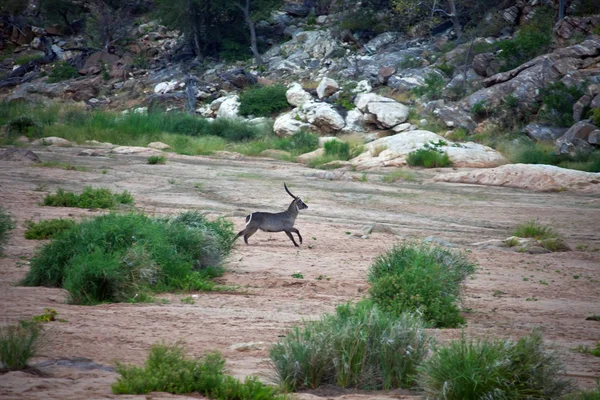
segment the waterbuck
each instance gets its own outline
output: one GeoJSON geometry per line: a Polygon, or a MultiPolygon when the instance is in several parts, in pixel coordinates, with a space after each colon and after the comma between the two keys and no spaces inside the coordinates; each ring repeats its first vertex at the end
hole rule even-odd
{"type": "Polygon", "coordinates": [[[300,198],[292,194],[284,182],[284,187],[287,193],[294,199],[289,206],[287,210],[279,213],[257,212],[249,214],[246,218],[246,227],[236,235],[237,237],[244,236],[245,243],[248,244],[248,238],[254,234],[259,229],[266,232],[279,232],[284,231],[297,248],[299,246],[295,241],[292,232],[297,234],[301,245],[302,243],[302,237],[297,229],[293,227],[297,216],[300,210],[309,208],[300,198]]]}

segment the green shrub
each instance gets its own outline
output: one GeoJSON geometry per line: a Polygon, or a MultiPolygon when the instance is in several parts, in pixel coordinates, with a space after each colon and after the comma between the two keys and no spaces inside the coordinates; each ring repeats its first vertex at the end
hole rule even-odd
{"type": "Polygon", "coordinates": [[[541,334],[536,331],[514,342],[510,340],[479,340],[467,339],[464,334],[460,340],[452,341],[448,346],[438,349],[420,368],[419,382],[428,397],[452,400],[477,399],[556,399],[572,390],[572,384],[564,378],[564,371],[559,358],[545,349],[541,334]]]}
{"type": "Polygon", "coordinates": [[[324,143],[324,151],[325,155],[332,156],[336,156],[338,160],[343,160],[345,161],[349,159],[350,155],[350,145],[345,142],[337,140],[331,140],[324,143]]]}
{"type": "Polygon", "coordinates": [[[153,165],[160,164],[165,164],[166,162],[166,157],[162,155],[158,156],[151,156],[147,158],[147,164],[153,165]]]}
{"type": "Polygon", "coordinates": [[[501,51],[497,54],[501,62],[501,71],[507,71],[513,69],[526,62],[542,54],[546,53],[550,50],[552,43],[552,31],[554,24],[554,12],[550,7],[544,8],[537,8],[532,19],[519,30],[513,39],[499,42],[498,46],[501,51]]]}
{"type": "Polygon", "coordinates": [[[447,153],[443,152],[439,150],[431,148],[422,148],[408,154],[406,161],[408,165],[413,166],[422,166],[426,168],[433,168],[450,166],[452,164],[447,153]]]}
{"type": "Polygon", "coordinates": [[[303,326],[293,328],[284,339],[270,348],[270,357],[279,382],[291,390],[314,388],[324,385],[332,385],[374,390],[413,386],[416,368],[426,355],[430,338],[424,332],[422,320],[406,313],[395,317],[390,317],[381,312],[368,301],[362,301],[355,305],[348,304],[337,307],[336,313],[332,315],[325,315],[318,321],[305,322],[303,326]]]}
{"type": "Polygon", "coordinates": [[[32,55],[26,55],[18,57],[15,61],[15,64],[19,65],[23,65],[28,63],[31,61],[35,61],[43,59],[43,55],[38,54],[34,54],[32,55]]]}
{"type": "Polygon", "coordinates": [[[274,147],[278,149],[288,151],[292,153],[292,155],[297,155],[307,153],[313,151],[317,149],[319,145],[319,136],[315,134],[303,130],[290,137],[280,138],[275,142],[274,147]]]}
{"type": "Polygon", "coordinates": [[[43,133],[43,129],[41,125],[36,121],[32,118],[27,116],[20,116],[11,120],[7,124],[7,134],[11,137],[15,137],[19,135],[24,135],[30,138],[34,138],[41,137],[43,133]]]}
{"type": "Polygon", "coordinates": [[[274,388],[264,385],[255,378],[249,376],[243,383],[236,379],[225,374],[225,361],[219,353],[208,353],[201,359],[189,359],[185,357],[184,348],[179,344],[169,346],[162,344],[154,344],[151,349],[149,356],[145,363],[144,367],[130,366],[117,363],[117,372],[121,375],[112,386],[113,394],[144,394],[152,392],[166,392],[176,394],[184,394],[198,392],[204,396],[221,400],[252,400],[285,399],[285,397],[277,394],[274,388]]]}
{"type": "Polygon", "coordinates": [[[233,120],[225,118],[219,118],[212,122],[208,127],[207,134],[224,138],[230,141],[240,141],[252,139],[259,137],[262,133],[260,127],[251,125],[244,121],[233,120]]]}
{"type": "Polygon", "coordinates": [[[399,180],[404,180],[410,182],[415,181],[416,177],[414,172],[408,170],[398,169],[398,170],[391,172],[387,174],[382,177],[382,181],[385,183],[391,183],[395,182],[399,180]]]}
{"type": "Polygon", "coordinates": [[[355,104],[352,100],[352,94],[348,92],[344,91],[340,92],[338,92],[338,97],[335,101],[335,104],[343,108],[348,111],[349,111],[355,108],[355,104]]]}
{"type": "Polygon", "coordinates": [[[397,68],[400,70],[414,68],[419,68],[423,66],[423,61],[420,57],[416,56],[409,56],[404,58],[398,63],[397,68]]]}
{"type": "Polygon", "coordinates": [[[3,256],[3,252],[6,245],[9,239],[10,231],[16,227],[9,213],[0,205],[0,257],[3,256]]]}
{"type": "Polygon", "coordinates": [[[523,224],[518,225],[513,233],[513,237],[514,236],[525,238],[533,238],[538,240],[543,239],[549,239],[558,237],[557,233],[553,231],[552,227],[548,225],[543,225],[539,223],[535,220],[531,220],[523,224]]]}
{"type": "Polygon", "coordinates": [[[569,395],[562,397],[561,400],[600,400],[600,383],[599,385],[598,383],[596,388],[589,391],[583,391],[575,393],[572,393],[569,395]]]}
{"type": "Polygon", "coordinates": [[[573,106],[584,94],[583,88],[575,86],[570,87],[559,81],[546,86],[547,87],[540,90],[541,99],[545,107],[539,112],[538,117],[543,121],[548,122],[558,126],[569,127],[575,122],[573,119],[573,106]]]}
{"type": "Polygon", "coordinates": [[[433,100],[441,98],[443,89],[445,85],[445,81],[439,74],[433,73],[429,73],[424,79],[424,85],[417,87],[411,90],[416,96],[421,97],[425,97],[433,100]]]}
{"type": "Polygon", "coordinates": [[[36,223],[30,220],[27,224],[27,229],[25,233],[25,238],[31,240],[51,239],[59,233],[72,227],[75,225],[75,221],[70,219],[52,219],[50,220],[42,220],[36,223]]]}
{"type": "Polygon", "coordinates": [[[48,83],[55,83],[66,80],[78,77],[79,75],[77,69],[66,62],[61,62],[56,64],[49,74],[48,79],[48,83]]]}
{"type": "Polygon", "coordinates": [[[395,247],[377,258],[369,270],[370,293],[372,301],[382,310],[393,316],[398,316],[405,312],[419,312],[423,319],[435,327],[457,327],[464,322],[457,305],[459,299],[461,284],[467,275],[473,273],[475,267],[462,254],[456,253],[437,247],[429,247],[422,245],[403,244],[395,247]]]}
{"type": "Polygon", "coordinates": [[[593,123],[597,126],[600,126],[600,108],[595,108],[591,110],[591,119],[593,123]]]}
{"type": "Polygon", "coordinates": [[[268,117],[289,107],[286,96],[287,89],[281,85],[271,85],[273,86],[254,87],[243,91],[240,95],[240,102],[239,113],[245,116],[250,115],[268,117]]]}
{"type": "Polygon", "coordinates": [[[221,263],[232,247],[234,235],[232,224],[221,219],[209,222],[203,216],[192,213],[185,213],[174,219],[154,219],[138,214],[128,214],[124,215],[110,214],[84,221],[56,235],[53,241],[37,251],[31,263],[31,268],[22,284],[29,286],[63,287],[70,292],[72,302],[80,304],[94,304],[102,302],[138,301],[142,295],[151,291],[158,292],[177,289],[184,290],[212,290],[216,286],[208,279],[222,274],[221,263]]]}
{"type": "Polygon", "coordinates": [[[43,345],[44,335],[42,326],[38,323],[22,321],[19,324],[13,325],[0,326],[0,361],[2,365],[0,370],[11,371],[22,370],[27,368],[27,364],[30,359],[35,356],[43,345]]]}
{"type": "Polygon", "coordinates": [[[56,194],[48,194],[44,199],[43,206],[64,207],[93,208],[100,208],[107,209],[116,207],[119,204],[133,204],[134,200],[128,190],[121,193],[112,193],[109,189],[103,188],[94,188],[87,186],[80,195],[70,192],[66,192],[61,188],[57,189],[56,194]]]}
{"type": "Polygon", "coordinates": [[[481,117],[482,116],[490,114],[485,101],[481,101],[483,102],[478,102],[473,105],[470,110],[473,115],[481,117]]]}

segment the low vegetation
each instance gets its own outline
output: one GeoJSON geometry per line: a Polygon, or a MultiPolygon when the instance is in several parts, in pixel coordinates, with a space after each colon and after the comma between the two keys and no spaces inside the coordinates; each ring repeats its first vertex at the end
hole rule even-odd
{"type": "Polygon", "coordinates": [[[311,160],[308,162],[308,166],[314,168],[326,168],[326,164],[337,166],[333,161],[347,161],[359,155],[364,151],[364,147],[362,141],[358,141],[353,137],[349,137],[344,140],[331,140],[324,143],[324,154],[321,156],[311,160]]]}
{"type": "Polygon", "coordinates": [[[0,205],[0,256],[3,256],[3,252],[6,245],[9,239],[10,232],[15,226],[10,214],[0,205]]]}
{"type": "Polygon", "coordinates": [[[222,219],[210,221],[197,212],[186,212],[173,219],[153,219],[141,214],[110,214],[83,221],[56,235],[53,241],[38,250],[31,262],[31,268],[22,284],[29,286],[64,287],[70,294],[70,301],[77,304],[95,304],[103,302],[145,301],[151,298],[151,293],[175,290],[215,290],[220,289],[209,279],[222,274],[221,263],[231,250],[234,236],[232,224],[222,219]]]}
{"type": "Polygon", "coordinates": [[[462,325],[464,321],[457,304],[460,298],[461,285],[466,276],[474,272],[475,267],[463,254],[447,250],[440,247],[410,244],[401,244],[376,258],[368,273],[368,279],[371,285],[369,292],[372,301],[383,311],[394,317],[400,316],[405,312],[418,312],[427,323],[439,328],[453,328],[462,325]]]}
{"type": "Polygon", "coordinates": [[[25,238],[31,240],[37,240],[50,239],[62,232],[73,227],[76,223],[73,219],[51,219],[49,220],[42,220],[38,222],[30,221],[26,222],[27,229],[25,232],[25,238]]]}
{"type": "Polygon", "coordinates": [[[441,98],[443,93],[443,89],[446,83],[444,79],[439,74],[435,73],[429,73],[424,79],[424,85],[416,87],[411,92],[418,97],[422,97],[433,100],[441,98]]]}
{"type": "Polygon", "coordinates": [[[286,96],[286,88],[281,85],[273,85],[271,86],[255,87],[243,91],[240,95],[240,101],[239,114],[246,116],[251,115],[257,117],[269,117],[290,107],[289,106],[286,96]]]}
{"type": "Polygon", "coordinates": [[[177,344],[170,346],[163,344],[156,344],[151,347],[150,353],[143,367],[129,366],[117,363],[117,372],[121,375],[112,386],[113,394],[144,394],[152,392],[166,392],[176,394],[184,394],[198,392],[202,395],[212,399],[227,400],[248,400],[253,399],[260,400],[279,399],[284,400],[286,396],[278,394],[276,389],[265,385],[253,377],[247,377],[244,382],[225,374],[225,361],[219,353],[209,353],[200,359],[191,359],[186,357],[182,344],[177,344]]]}
{"type": "Polygon", "coordinates": [[[79,75],[77,69],[66,62],[60,62],[55,65],[52,69],[48,76],[48,83],[55,83],[66,80],[78,77],[79,75]]]}
{"type": "Polygon", "coordinates": [[[569,127],[574,124],[573,115],[573,106],[585,93],[582,87],[574,86],[566,86],[563,82],[557,81],[540,90],[541,97],[543,106],[538,114],[538,118],[542,121],[556,126],[569,127]]]}
{"type": "Polygon", "coordinates": [[[44,162],[36,164],[33,164],[34,167],[45,168],[55,168],[67,170],[83,172],[87,172],[89,169],[86,167],[78,166],[74,166],[70,164],[66,163],[53,161],[48,161],[50,162],[44,162]]]}
{"type": "Polygon", "coordinates": [[[401,180],[412,182],[416,180],[416,174],[409,170],[399,169],[386,174],[382,178],[383,183],[392,183],[401,180]]]}
{"type": "Polygon", "coordinates": [[[463,335],[459,340],[452,341],[448,346],[437,349],[430,358],[425,361],[419,370],[419,384],[429,398],[440,398],[451,400],[497,398],[506,399],[557,399],[572,390],[572,384],[564,378],[564,370],[558,356],[545,348],[541,334],[536,331],[516,341],[504,339],[484,339],[480,340],[468,339],[463,335]]]}
{"type": "Polygon", "coordinates": [[[147,164],[153,165],[160,164],[166,164],[166,157],[162,155],[157,155],[159,156],[151,156],[147,158],[147,164]]]}
{"type": "Polygon", "coordinates": [[[63,207],[92,208],[97,208],[110,209],[115,207],[120,204],[133,205],[134,201],[132,195],[126,190],[121,193],[112,193],[109,189],[103,188],[94,188],[87,186],[80,195],[70,192],[66,192],[60,187],[55,194],[47,194],[42,203],[44,206],[63,207]]]}
{"type": "Polygon", "coordinates": [[[392,317],[380,311],[370,301],[362,301],[354,305],[346,304],[338,307],[335,314],[323,316],[320,320],[307,322],[301,327],[294,327],[285,338],[271,348],[270,353],[273,368],[280,383],[290,390],[314,388],[324,385],[334,385],[346,388],[357,388],[374,390],[404,387],[411,387],[415,381],[417,367],[426,355],[430,339],[425,335],[423,322],[417,317],[406,313],[392,317]]]}
{"type": "Polygon", "coordinates": [[[422,166],[426,168],[433,168],[446,167],[452,164],[447,153],[435,148],[422,148],[408,154],[406,161],[408,165],[413,166],[422,166]]]}
{"type": "Polygon", "coordinates": [[[44,331],[40,324],[30,321],[22,321],[16,324],[0,326],[0,361],[1,363],[0,370],[9,371],[22,370],[28,368],[28,361],[38,353],[44,343],[44,331]]]}

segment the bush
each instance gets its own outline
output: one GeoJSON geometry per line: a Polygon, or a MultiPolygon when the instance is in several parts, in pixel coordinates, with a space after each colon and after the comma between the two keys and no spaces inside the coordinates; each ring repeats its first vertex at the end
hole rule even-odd
{"type": "Polygon", "coordinates": [[[543,225],[534,220],[531,220],[523,224],[518,225],[513,233],[513,237],[514,236],[525,238],[533,238],[538,240],[543,239],[547,239],[554,238],[558,237],[558,234],[554,232],[551,226],[547,225],[543,225]]]}
{"type": "Polygon", "coordinates": [[[301,131],[292,136],[284,138],[280,138],[276,141],[275,146],[278,149],[288,151],[295,155],[307,153],[313,151],[317,149],[319,145],[319,136],[309,132],[305,131],[301,131]]]}
{"type": "Polygon", "coordinates": [[[573,115],[573,106],[584,94],[583,89],[576,86],[570,87],[559,81],[547,86],[540,91],[542,102],[545,106],[538,115],[541,120],[558,126],[569,127],[574,124],[573,115]]]}
{"type": "Polygon", "coordinates": [[[477,399],[556,399],[572,389],[571,383],[562,377],[564,373],[560,360],[555,354],[546,351],[541,334],[536,331],[515,342],[508,340],[468,340],[464,334],[460,340],[453,341],[446,347],[439,349],[420,367],[419,381],[427,396],[433,398],[443,398],[448,400],[477,399]]]}
{"type": "Polygon", "coordinates": [[[29,360],[37,354],[43,344],[44,335],[41,325],[37,323],[23,321],[16,325],[0,326],[0,361],[2,365],[1,370],[9,371],[22,370],[26,368],[29,360]]]}
{"type": "Polygon", "coordinates": [[[162,155],[158,156],[151,156],[147,158],[147,164],[153,165],[160,164],[165,164],[166,162],[166,157],[162,155]]]}
{"type": "Polygon", "coordinates": [[[16,227],[15,226],[13,221],[9,213],[0,205],[0,256],[3,256],[3,251],[9,239],[9,232],[16,227]]]}
{"type": "Polygon", "coordinates": [[[30,138],[34,138],[41,137],[43,133],[43,129],[41,125],[32,118],[27,116],[21,116],[10,120],[7,124],[7,134],[11,137],[15,137],[19,135],[24,135],[30,138]]]}
{"type": "Polygon", "coordinates": [[[413,386],[417,366],[425,356],[428,348],[429,338],[424,332],[422,320],[406,313],[396,317],[389,317],[381,312],[368,301],[362,301],[355,305],[348,304],[337,307],[335,314],[323,316],[319,321],[306,322],[302,328],[295,327],[285,338],[270,349],[270,357],[279,382],[291,390],[314,388],[323,385],[333,385],[374,390],[413,386]]]}
{"type": "Polygon", "coordinates": [[[74,220],[68,219],[53,219],[49,220],[43,220],[36,223],[30,220],[27,224],[27,229],[25,233],[25,238],[31,240],[37,240],[50,239],[62,232],[72,227],[76,224],[74,220]]]}
{"type": "Polygon", "coordinates": [[[241,141],[256,138],[260,136],[262,132],[260,127],[251,125],[247,122],[243,121],[232,120],[224,118],[218,118],[209,125],[207,132],[209,135],[221,137],[230,141],[241,141]]]}
{"type": "Polygon", "coordinates": [[[392,316],[398,316],[405,312],[419,312],[425,321],[438,328],[456,327],[464,323],[464,319],[460,314],[457,304],[460,294],[461,284],[467,275],[473,273],[475,268],[462,254],[456,253],[437,247],[428,247],[421,245],[404,244],[395,247],[377,258],[369,270],[370,293],[372,301],[383,311],[388,313],[392,316]]]}
{"type": "Polygon", "coordinates": [[[48,83],[55,83],[66,80],[78,77],[79,75],[77,69],[66,62],[61,62],[56,64],[49,74],[48,79],[48,83]]]}
{"type": "Polygon", "coordinates": [[[240,96],[240,101],[239,114],[246,116],[250,115],[266,117],[283,110],[289,107],[286,96],[287,89],[281,85],[274,85],[270,86],[256,87],[243,91],[240,96]]]}
{"type": "Polygon", "coordinates": [[[96,208],[110,209],[115,207],[119,204],[133,204],[134,200],[128,190],[121,193],[112,193],[109,189],[103,188],[94,188],[86,186],[80,196],[71,192],[66,192],[61,188],[57,189],[56,194],[48,194],[44,199],[43,206],[63,207],[96,208]]]}
{"type": "Polygon", "coordinates": [[[408,165],[413,166],[422,166],[426,168],[433,168],[450,166],[452,164],[447,153],[443,152],[440,152],[440,150],[429,148],[422,148],[408,154],[406,161],[408,165]]]}
{"type": "Polygon", "coordinates": [[[138,301],[151,291],[158,292],[177,289],[186,290],[212,290],[216,286],[208,279],[222,274],[221,263],[232,247],[234,235],[232,224],[221,219],[211,222],[189,213],[185,213],[172,220],[164,219],[155,220],[140,214],[128,214],[124,215],[110,214],[84,221],[56,235],[54,240],[37,251],[31,263],[31,267],[23,283],[27,286],[65,287],[71,294],[71,302],[79,304],[94,304],[102,302],[138,301]]]}
{"type": "MultiPolygon", "coordinates": [[[[594,108],[591,112],[591,118],[592,122],[597,126],[600,126],[600,108],[594,108]]],[[[600,33],[599,34],[600,36],[600,33]]]]}
{"type": "Polygon", "coordinates": [[[324,143],[324,151],[325,155],[332,156],[336,156],[338,160],[343,160],[345,161],[349,159],[350,155],[350,145],[345,142],[337,140],[330,140],[324,143]]]}
{"type": "Polygon", "coordinates": [[[233,377],[225,375],[225,361],[219,353],[208,353],[201,359],[189,359],[185,357],[182,345],[178,344],[171,346],[156,344],[151,347],[149,356],[145,363],[144,367],[129,366],[117,363],[117,372],[121,375],[112,386],[113,394],[144,394],[152,392],[166,392],[176,394],[199,392],[201,395],[222,400],[251,400],[284,399],[285,397],[277,394],[274,388],[265,386],[255,378],[249,376],[243,383],[233,377]]]}
{"type": "Polygon", "coordinates": [[[433,100],[441,98],[442,92],[445,85],[445,81],[439,74],[433,73],[429,73],[424,79],[424,85],[417,87],[411,90],[416,96],[421,97],[425,97],[429,99],[433,100]]]}

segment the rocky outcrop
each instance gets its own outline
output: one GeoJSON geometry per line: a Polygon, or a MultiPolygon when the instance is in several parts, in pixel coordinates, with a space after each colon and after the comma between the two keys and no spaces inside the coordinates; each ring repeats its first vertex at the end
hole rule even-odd
{"type": "Polygon", "coordinates": [[[523,132],[532,139],[537,141],[554,142],[566,132],[566,128],[555,127],[543,125],[541,124],[533,123],[529,124],[523,128],[523,132]]]}
{"type": "Polygon", "coordinates": [[[239,116],[239,108],[240,104],[239,100],[239,96],[235,95],[231,95],[233,96],[228,96],[221,102],[219,106],[216,114],[218,118],[223,118],[234,119],[239,116]]]}
{"type": "Polygon", "coordinates": [[[278,136],[290,136],[295,134],[303,130],[309,130],[313,127],[308,123],[307,123],[300,118],[300,111],[297,107],[295,109],[287,113],[282,114],[276,118],[273,127],[274,133],[278,136]]]}
{"type": "Polygon", "coordinates": [[[392,128],[406,121],[409,109],[404,105],[390,98],[383,97],[373,93],[356,95],[355,104],[358,109],[365,114],[365,121],[376,124],[378,127],[383,129],[392,128]]]}
{"type": "Polygon", "coordinates": [[[406,165],[405,159],[408,154],[432,143],[445,143],[440,146],[435,146],[441,151],[447,153],[454,166],[461,167],[494,167],[508,162],[500,153],[489,147],[474,143],[453,143],[432,132],[421,130],[415,130],[375,140],[365,145],[367,151],[350,161],[359,170],[378,167],[391,166],[401,166],[406,165]]]}
{"type": "Polygon", "coordinates": [[[318,103],[312,102],[310,103],[305,103],[301,108],[301,112],[308,123],[309,123],[317,127],[321,132],[326,133],[336,132],[344,128],[345,124],[344,118],[328,103],[318,103]]]}
{"type": "Polygon", "coordinates": [[[301,106],[305,103],[312,101],[312,97],[309,93],[305,91],[299,83],[292,83],[286,93],[286,98],[289,104],[297,107],[301,106]]]}
{"type": "Polygon", "coordinates": [[[29,150],[17,148],[9,148],[5,149],[0,149],[0,161],[10,161],[30,163],[39,163],[40,161],[39,157],[33,152],[29,150]]]}
{"type": "Polygon", "coordinates": [[[594,142],[597,135],[596,131],[600,131],[600,128],[586,121],[580,121],[575,124],[564,133],[556,142],[556,154],[566,154],[575,155],[576,153],[581,151],[586,152],[591,151],[592,145],[597,143],[589,143],[590,135],[592,138],[592,142],[594,142]]]}
{"type": "Polygon", "coordinates": [[[589,192],[600,192],[600,173],[594,173],[565,169],[554,166],[544,165],[518,164],[510,164],[491,169],[438,174],[433,180],[444,182],[448,182],[510,187],[540,191],[564,191],[562,190],[589,192]]]}
{"type": "Polygon", "coordinates": [[[318,98],[321,99],[331,96],[339,90],[339,85],[335,80],[325,77],[319,84],[316,90],[318,98]]]}

